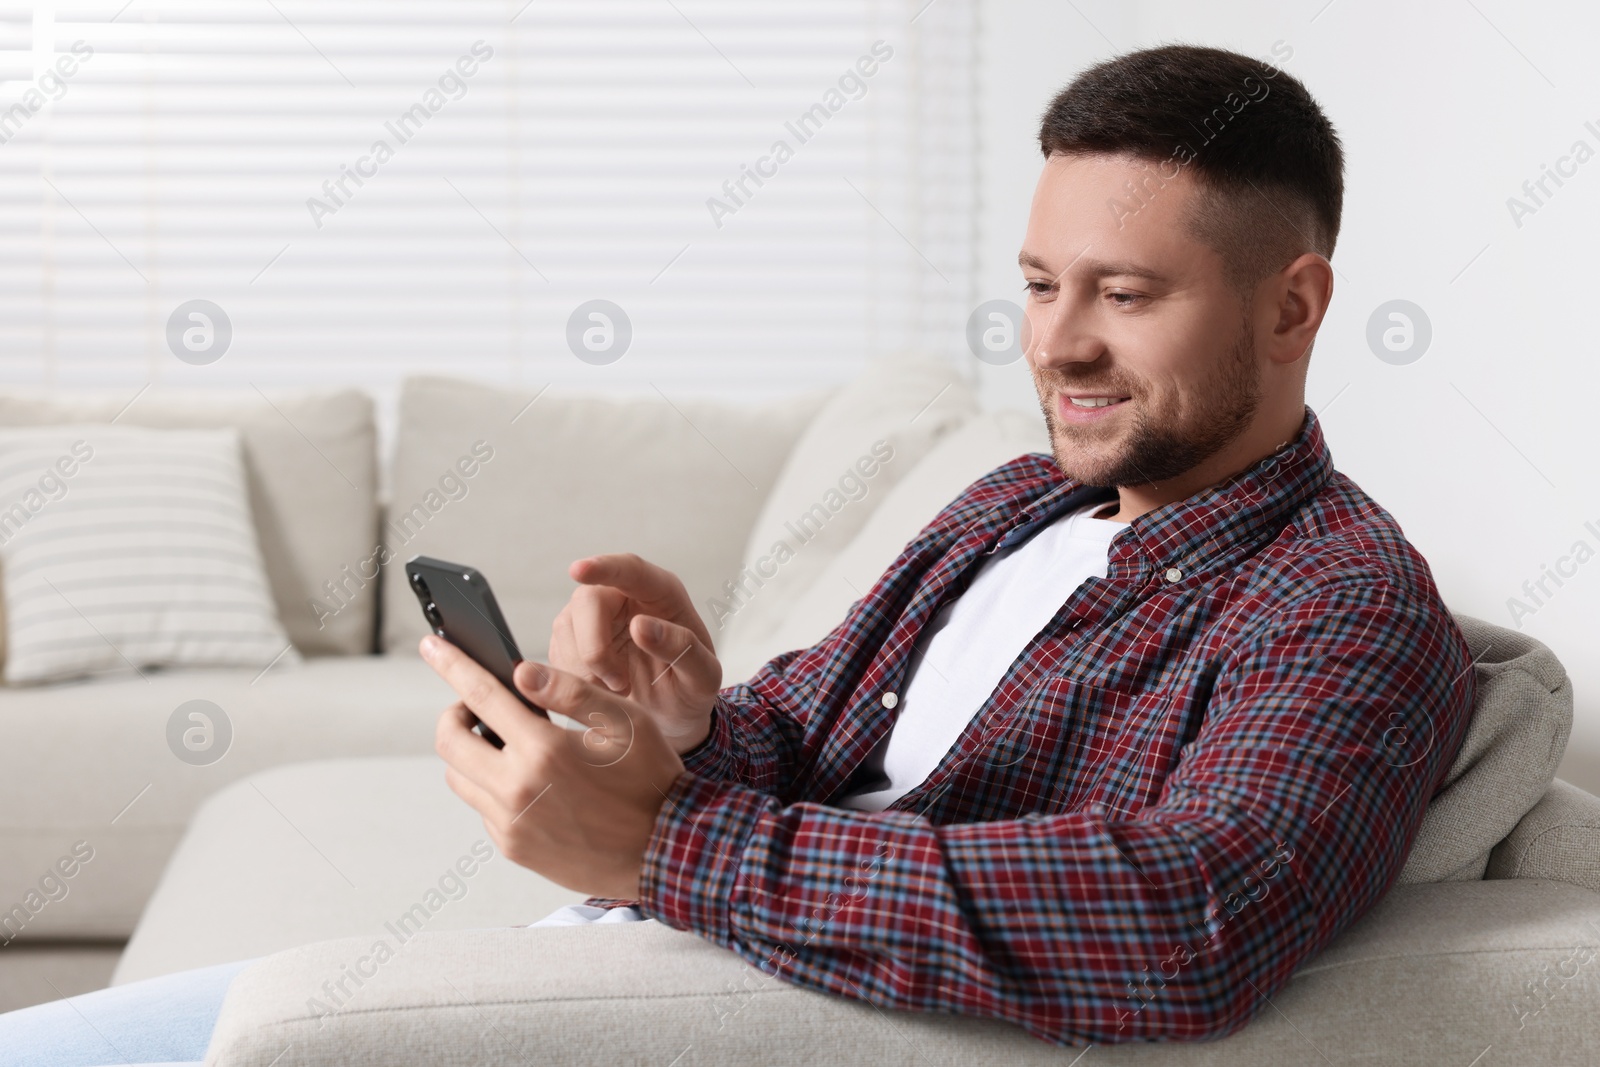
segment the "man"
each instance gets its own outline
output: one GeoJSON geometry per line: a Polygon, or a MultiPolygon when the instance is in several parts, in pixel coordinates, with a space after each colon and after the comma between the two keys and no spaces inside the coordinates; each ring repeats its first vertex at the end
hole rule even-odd
{"type": "Polygon", "coordinates": [[[452,788],[480,812],[503,854],[560,882],[724,945],[783,979],[892,1008],[998,1017],[1055,1043],[1212,1038],[1241,1028],[1305,961],[1366,911],[1396,880],[1428,802],[1462,742],[1475,694],[1466,647],[1421,559],[1390,515],[1335,469],[1303,390],[1310,350],[1334,289],[1330,263],[1342,211],[1342,152],[1334,130],[1301,84],[1275,67],[1219,50],[1172,46],[1127,55],[1087,71],[1051,103],[1039,134],[1045,158],[1020,258],[1028,292],[1029,358],[1054,456],[1023,456],[981,479],[941,512],[822,643],[777,657],[748,682],[723,690],[710,636],[677,578],[632,556],[597,557],[572,566],[580,587],[554,627],[550,669],[524,664],[515,681],[530,698],[588,728],[580,736],[526,713],[514,696],[444,642],[425,640],[423,653],[463,698],[441,720],[437,741],[452,788]],[[475,713],[508,741],[500,752],[469,731],[475,713]]]}
{"type": "MultiPolygon", "coordinates": [[[[1328,305],[1342,197],[1342,154],[1335,132],[1302,85],[1273,66],[1217,50],[1173,46],[1130,54],[1088,70],[1052,102],[1039,135],[1045,158],[1019,260],[1028,289],[1029,358],[1054,456],[1022,456],[984,477],[943,510],[823,642],[776,658],[747,682],[724,689],[710,635],[676,577],[633,556],[601,556],[572,565],[578,589],[554,626],[550,666],[519,665],[517,687],[567,725],[541,719],[451,645],[427,638],[421,651],[462,698],[441,717],[436,740],[451,787],[478,810],[504,856],[598,899],[546,922],[653,919],[696,932],[787,980],[892,1008],[997,1017],[1058,1044],[1217,1037],[1243,1026],[1298,967],[1381,898],[1399,873],[1428,802],[1461,744],[1475,693],[1468,654],[1423,562],[1389,515],[1336,470],[1303,394],[1309,352],[1328,305]],[[507,742],[499,751],[471,730],[476,717],[507,742]]],[[[205,1033],[237,964],[91,995],[133,1032],[156,995],[166,1023],[205,1033]]],[[[58,1004],[0,1019],[0,1047],[20,1046],[58,1004]]]]}

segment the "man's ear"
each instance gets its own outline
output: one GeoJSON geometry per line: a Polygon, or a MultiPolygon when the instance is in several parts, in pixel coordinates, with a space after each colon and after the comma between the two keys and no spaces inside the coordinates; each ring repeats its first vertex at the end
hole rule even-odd
{"type": "Polygon", "coordinates": [[[1332,296],[1334,279],[1331,264],[1320,254],[1308,252],[1301,255],[1273,277],[1270,291],[1277,306],[1277,318],[1269,341],[1267,354],[1275,363],[1293,364],[1308,353],[1323,320],[1332,296]]]}

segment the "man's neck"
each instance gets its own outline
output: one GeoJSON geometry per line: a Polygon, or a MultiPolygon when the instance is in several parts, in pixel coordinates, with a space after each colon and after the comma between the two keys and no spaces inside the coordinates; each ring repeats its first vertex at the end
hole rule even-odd
{"type": "Polygon", "coordinates": [[[1120,522],[1125,524],[1128,520],[1117,518],[1119,507],[1118,502],[1113,501],[1100,505],[1088,513],[1090,518],[1120,522]]]}
{"type": "Polygon", "coordinates": [[[1292,412],[1287,411],[1271,419],[1258,419],[1242,434],[1226,447],[1193,468],[1174,478],[1135,486],[1118,486],[1119,506],[1115,512],[1095,517],[1127,523],[1162,506],[1193,496],[1246,470],[1296,437],[1302,428],[1305,416],[1304,405],[1302,401],[1292,412]]]}

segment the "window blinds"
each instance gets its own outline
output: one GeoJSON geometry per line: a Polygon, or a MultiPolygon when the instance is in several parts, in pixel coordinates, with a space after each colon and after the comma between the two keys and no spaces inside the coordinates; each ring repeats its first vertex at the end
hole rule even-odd
{"type": "Polygon", "coordinates": [[[0,333],[5,381],[74,387],[164,382],[272,387],[353,383],[385,392],[408,373],[456,373],[494,381],[598,384],[757,394],[841,380],[873,354],[912,349],[958,354],[973,299],[975,161],[974,6],[971,1],[770,0],[190,0],[0,3],[0,333]]]}

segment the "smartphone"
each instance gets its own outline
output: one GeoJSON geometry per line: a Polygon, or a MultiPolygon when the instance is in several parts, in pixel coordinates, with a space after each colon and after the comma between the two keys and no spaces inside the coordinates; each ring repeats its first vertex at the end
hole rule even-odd
{"type": "MultiPolygon", "coordinates": [[[[512,681],[514,667],[522,658],[486,579],[473,567],[418,555],[405,563],[408,582],[433,633],[453,643],[492,674],[533,712],[548,718],[547,712],[524,696],[512,681]]],[[[504,741],[480,720],[473,730],[497,748],[504,748],[504,741]]]]}

